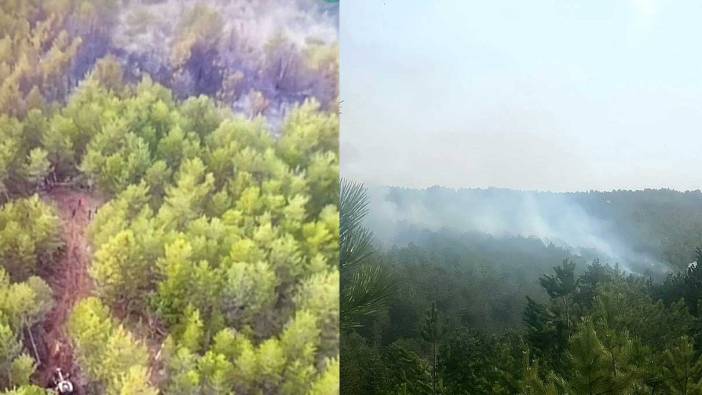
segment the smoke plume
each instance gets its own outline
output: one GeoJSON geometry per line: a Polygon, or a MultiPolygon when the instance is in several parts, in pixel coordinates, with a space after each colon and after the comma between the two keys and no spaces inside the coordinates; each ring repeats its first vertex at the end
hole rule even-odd
{"type": "MultiPolygon", "coordinates": [[[[408,229],[437,231],[444,230],[456,232],[481,233],[496,237],[536,237],[544,242],[567,248],[574,254],[578,255],[585,251],[594,252],[604,261],[619,265],[627,271],[638,273],[662,273],[668,267],[648,251],[636,249],[622,236],[618,224],[590,207],[585,207],[575,194],[535,192],[494,189],[479,189],[457,190],[434,187],[424,190],[415,190],[396,188],[373,188],[369,189],[370,207],[367,223],[375,234],[379,242],[387,246],[404,243],[402,231],[408,229]]],[[[600,203],[605,209],[609,202],[605,199],[600,203]]]]}

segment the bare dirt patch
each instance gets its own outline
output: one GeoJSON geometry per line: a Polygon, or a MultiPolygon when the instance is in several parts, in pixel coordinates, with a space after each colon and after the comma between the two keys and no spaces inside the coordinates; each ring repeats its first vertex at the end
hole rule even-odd
{"type": "Polygon", "coordinates": [[[86,235],[86,229],[94,215],[95,210],[103,203],[103,199],[85,190],[68,187],[56,187],[42,195],[43,199],[56,207],[61,221],[63,238],[65,246],[56,263],[41,274],[54,291],[54,306],[42,323],[33,328],[30,340],[35,342],[40,359],[35,379],[38,384],[45,385],[50,383],[53,372],[58,368],[69,373],[76,386],[76,394],[82,394],[83,382],[66,329],[66,324],[72,308],[77,302],[93,293],[94,285],[88,271],[92,253],[86,235]]]}
{"type": "MultiPolygon", "coordinates": [[[[70,186],[57,186],[41,194],[42,199],[55,207],[60,218],[64,247],[52,266],[43,268],[40,275],[52,288],[54,296],[54,305],[44,321],[25,333],[25,341],[38,357],[38,366],[34,378],[35,384],[51,387],[52,377],[57,368],[68,374],[75,386],[75,395],[83,395],[87,380],[81,374],[66,326],[69,317],[74,306],[81,300],[94,294],[94,283],[88,271],[93,254],[87,236],[87,228],[95,215],[95,211],[107,200],[96,193],[70,186]]],[[[149,352],[149,377],[152,384],[156,386],[164,380],[165,374],[161,353],[165,336],[165,328],[156,318],[149,315],[143,316],[128,313],[123,306],[113,306],[113,315],[143,341],[149,352]]]]}

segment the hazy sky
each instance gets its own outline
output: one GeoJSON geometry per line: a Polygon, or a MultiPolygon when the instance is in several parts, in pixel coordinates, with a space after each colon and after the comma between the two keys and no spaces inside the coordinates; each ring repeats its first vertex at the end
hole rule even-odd
{"type": "Polygon", "coordinates": [[[342,174],[368,183],[411,186],[498,187],[563,191],[570,190],[659,187],[702,189],[702,1],[626,0],[477,1],[459,0],[351,0],[341,2],[341,148],[342,174]]]}

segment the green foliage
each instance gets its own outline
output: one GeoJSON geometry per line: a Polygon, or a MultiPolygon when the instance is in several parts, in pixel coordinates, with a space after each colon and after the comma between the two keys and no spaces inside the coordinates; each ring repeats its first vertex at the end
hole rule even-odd
{"type": "Polygon", "coordinates": [[[223,310],[230,321],[244,324],[249,323],[263,311],[270,309],[275,300],[275,291],[277,284],[275,274],[267,263],[262,261],[251,262],[233,261],[226,270],[222,294],[224,298],[223,310]]]}
{"type": "Polygon", "coordinates": [[[159,394],[158,390],[151,386],[148,381],[148,375],[145,367],[141,366],[131,366],[126,373],[118,377],[114,383],[110,384],[107,390],[107,394],[112,395],[155,395],[159,394]]]}
{"type": "Polygon", "coordinates": [[[53,99],[66,94],[69,88],[68,77],[72,61],[76,56],[82,41],[80,37],[72,37],[67,31],[63,22],[72,11],[72,7],[80,2],[67,2],[48,1],[44,2],[3,2],[0,6],[0,29],[2,38],[0,44],[0,102],[1,112],[17,116],[25,115],[28,109],[36,108],[37,102],[43,101],[43,95],[53,99]]]}
{"type": "Polygon", "coordinates": [[[299,309],[311,312],[317,319],[317,326],[321,329],[322,338],[320,344],[320,356],[326,356],[333,357],[338,354],[339,344],[339,273],[336,271],[326,271],[313,275],[303,282],[298,292],[294,298],[294,302],[299,309]]]}
{"type": "Polygon", "coordinates": [[[665,351],[662,367],[663,387],[667,394],[702,394],[702,361],[693,349],[693,345],[691,341],[688,337],[682,336],[674,343],[671,348],[665,351]]]}
{"type": "Polygon", "coordinates": [[[98,186],[109,193],[119,191],[143,177],[151,160],[147,145],[140,137],[128,131],[124,124],[114,123],[105,128],[96,138],[92,140],[82,164],[81,170],[95,179],[98,186]]]}
{"type": "Polygon", "coordinates": [[[26,386],[21,386],[10,390],[1,392],[2,394],[7,395],[46,395],[46,389],[33,385],[24,385],[26,386]]]}
{"type": "Polygon", "coordinates": [[[200,317],[198,310],[189,309],[187,314],[183,332],[180,338],[179,345],[191,351],[196,353],[201,350],[203,341],[203,323],[200,317]]]}
{"type": "MultiPolygon", "coordinates": [[[[309,392],[318,378],[322,389],[335,377],[331,372],[323,379],[325,360],[338,357],[339,275],[339,245],[337,116],[321,112],[318,105],[307,103],[291,113],[279,139],[273,139],[262,120],[243,120],[203,96],[178,103],[168,90],[146,79],[133,89],[117,87],[117,67],[107,59],[91,80],[84,84],[53,123],[59,127],[63,122],[69,139],[65,157],[49,154],[50,161],[81,164],[75,169],[68,165],[66,172],[81,171],[102,190],[115,196],[98,213],[88,231],[95,254],[89,272],[95,281],[97,294],[104,303],[134,316],[159,318],[171,337],[164,361],[168,374],[163,386],[171,393],[258,391],[294,394],[309,392]],[[77,126],[83,119],[96,118],[84,128],[77,126]]],[[[120,381],[92,372],[95,381],[110,391],[120,381]]],[[[128,382],[136,382],[132,372],[128,382]]]]}
{"type": "Polygon", "coordinates": [[[354,183],[347,180],[341,180],[339,208],[340,226],[339,232],[340,248],[339,257],[341,277],[341,323],[344,330],[348,330],[359,325],[361,319],[375,313],[383,307],[393,292],[392,282],[387,273],[382,266],[374,264],[369,259],[373,251],[372,242],[372,233],[363,226],[363,220],[368,212],[368,199],[365,187],[361,184],[354,183]]]}
{"type": "Polygon", "coordinates": [[[10,369],[10,375],[11,379],[13,385],[26,385],[30,383],[30,376],[34,373],[36,366],[36,362],[33,358],[26,354],[21,354],[20,356],[13,360],[10,369]]]}
{"type": "Polygon", "coordinates": [[[338,120],[336,115],[319,111],[319,103],[312,100],[306,102],[295,111],[291,113],[284,127],[283,135],[280,141],[280,149],[281,155],[288,164],[295,165],[306,168],[313,159],[315,153],[330,151],[335,153],[338,149],[338,120]]]}
{"type": "Polygon", "coordinates": [[[31,197],[13,201],[6,204],[0,209],[0,263],[10,274],[14,279],[25,279],[34,272],[42,265],[47,265],[52,263],[54,255],[62,244],[59,235],[59,220],[52,207],[45,204],[37,195],[31,197]]]}
{"type": "Polygon", "coordinates": [[[589,394],[604,393],[618,393],[631,386],[633,379],[629,365],[632,361],[627,358],[631,353],[631,341],[625,338],[620,350],[608,349],[599,338],[592,322],[587,320],[580,325],[578,330],[570,340],[568,354],[569,360],[572,367],[571,376],[568,386],[574,393],[585,393],[589,394]]]}
{"type": "Polygon", "coordinates": [[[518,390],[520,394],[529,395],[537,395],[541,394],[546,395],[557,395],[559,392],[553,380],[543,379],[538,362],[531,362],[528,353],[525,352],[523,366],[523,375],[519,381],[518,390]]]}
{"type": "MultiPolygon", "coordinates": [[[[189,294],[200,290],[206,292],[205,288],[196,286],[197,278],[196,273],[192,270],[194,265],[191,260],[192,250],[189,243],[182,239],[178,239],[165,247],[165,253],[163,258],[157,262],[158,267],[164,278],[159,284],[157,298],[157,311],[170,323],[177,323],[179,318],[187,305],[189,294]]],[[[202,284],[215,288],[216,284],[202,284]]]]}
{"type": "Polygon", "coordinates": [[[92,77],[99,82],[100,86],[109,91],[120,92],[124,89],[124,75],[122,67],[118,60],[113,56],[109,55],[100,59],[96,62],[92,77]]]}
{"type": "Polygon", "coordinates": [[[386,389],[385,393],[394,393],[411,391],[416,394],[432,394],[432,380],[429,368],[419,356],[412,352],[395,345],[391,345],[385,352],[383,356],[383,360],[387,369],[394,373],[388,378],[388,382],[384,385],[386,389]]]}
{"type": "Polygon", "coordinates": [[[576,287],[575,268],[575,263],[565,259],[560,267],[554,267],[555,275],[546,274],[539,280],[542,286],[551,298],[559,298],[567,296],[573,293],[576,287]]]}
{"type": "Polygon", "coordinates": [[[110,304],[125,303],[139,307],[145,304],[145,292],[149,288],[152,276],[150,272],[151,264],[141,253],[134,233],[130,230],[125,230],[118,233],[102,246],[95,254],[94,261],[90,268],[90,274],[95,280],[101,297],[110,304]]]}
{"type": "Polygon", "coordinates": [[[3,372],[2,377],[2,387],[7,388],[12,386],[13,382],[11,373],[13,369],[14,361],[18,360],[21,355],[22,346],[18,338],[18,335],[14,333],[11,327],[5,324],[0,324],[0,344],[3,344],[0,347],[0,370],[3,372]]]}
{"type": "Polygon", "coordinates": [[[551,362],[551,368],[561,372],[564,370],[564,362],[565,352],[569,338],[573,333],[579,306],[575,303],[578,299],[577,290],[579,293],[578,282],[575,275],[575,263],[565,259],[560,266],[553,267],[555,275],[545,275],[538,280],[551,299],[547,305],[542,305],[527,296],[527,305],[524,311],[524,322],[527,328],[527,337],[534,349],[535,355],[551,362]]]}
{"type": "Polygon", "coordinates": [[[214,179],[211,173],[205,173],[206,168],[200,159],[195,159],[191,161],[184,162],[176,176],[176,186],[167,189],[164,204],[159,212],[160,220],[168,226],[177,229],[182,229],[183,226],[197,218],[204,213],[206,205],[206,200],[211,193],[214,186],[214,179]]]}
{"type": "Polygon", "coordinates": [[[0,267],[0,389],[5,389],[27,384],[36,367],[36,361],[26,353],[21,340],[26,330],[42,320],[52,306],[51,292],[47,284],[37,277],[31,277],[25,282],[11,283],[7,272],[0,267]]]}
{"type": "MultiPolygon", "coordinates": [[[[529,293],[522,312],[523,326],[516,324],[494,334],[490,326],[481,326],[480,317],[490,317],[491,310],[478,310],[478,320],[463,316],[477,302],[464,296],[469,290],[461,282],[472,280],[464,272],[483,277],[496,267],[480,269],[481,258],[491,263],[492,245],[502,245],[509,252],[511,247],[525,256],[531,256],[533,244],[497,240],[474,245],[466,250],[475,261],[465,260],[449,246],[457,240],[429,236],[432,248],[413,245],[380,253],[375,258],[403,282],[398,288],[398,295],[390,299],[388,309],[366,318],[342,340],[342,392],[355,394],[376,393],[404,393],[589,394],[698,393],[702,384],[699,350],[695,340],[699,330],[699,319],[691,301],[698,301],[696,286],[699,274],[694,266],[661,282],[626,273],[595,261],[580,271],[572,260],[566,259],[550,273],[532,281],[541,285],[542,293],[529,293]],[[436,374],[432,377],[434,360],[437,364],[436,374]]],[[[500,285],[491,288],[492,283],[473,282],[480,292],[499,298],[500,285]]],[[[512,281],[511,276],[522,273],[515,267],[515,273],[505,273],[501,281],[512,281]]]]}
{"type": "Polygon", "coordinates": [[[51,305],[51,289],[34,274],[45,274],[61,252],[60,219],[34,192],[49,200],[55,182],[80,185],[84,192],[109,199],[92,220],[88,232],[92,260],[87,270],[95,285],[93,296],[76,304],[67,326],[82,375],[90,382],[86,392],[111,394],[200,393],[330,393],[338,382],[339,304],[338,115],[316,100],[300,100],[323,88],[301,71],[313,72],[332,86],[339,66],[335,47],[305,44],[308,55],[293,47],[291,60],[284,57],[288,48],[272,46],[264,61],[236,58],[236,67],[224,58],[244,44],[219,9],[202,3],[188,8],[176,22],[165,50],[167,72],[151,76],[143,55],[115,45],[123,27],[133,33],[155,28],[147,14],[150,4],[124,4],[118,0],[5,1],[0,6],[0,210],[0,324],[3,348],[0,390],[18,385],[13,393],[35,392],[27,385],[34,366],[22,344],[27,330],[42,320],[51,305]],[[266,113],[272,94],[285,96],[273,119],[247,118],[233,102],[250,98],[254,113],[266,113]],[[149,369],[151,347],[164,340],[161,365],[167,376],[149,369]],[[291,99],[283,86],[293,84],[308,91],[291,99]],[[256,76],[225,75],[241,67],[258,70],[256,76]],[[258,79],[272,79],[266,74],[279,74],[274,85],[258,79]],[[266,85],[265,93],[253,88],[266,85]]]}
{"type": "Polygon", "coordinates": [[[279,338],[269,338],[256,345],[245,335],[228,328],[222,330],[215,336],[211,347],[198,358],[196,353],[201,346],[201,324],[192,313],[180,341],[169,340],[167,354],[170,381],[168,387],[168,393],[182,394],[195,393],[199,391],[221,393],[234,388],[249,394],[279,388],[282,394],[305,394],[311,391],[338,386],[338,377],[334,375],[333,361],[322,364],[329,367],[317,373],[315,357],[320,333],[315,323],[315,317],[303,310],[294,319],[289,322],[279,338]]]}
{"type": "Polygon", "coordinates": [[[49,151],[42,146],[42,135],[47,131],[48,125],[44,114],[39,110],[31,110],[24,119],[16,119],[0,113],[0,137],[3,141],[0,145],[0,191],[5,198],[25,196],[35,191],[37,186],[48,176],[51,170],[49,151]]]}
{"type": "Polygon", "coordinates": [[[492,366],[493,359],[498,351],[496,341],[487,337],[474,332],[467,331],[457,333],[442,343],[440,352],[438,354],[439,363],[435,381],[441,378],[446,388],[447,393],[487,393],[493,388],[491,384],[499,381],[499,371],[492,366]]]}
{"type": "Polygon", "coordinates": [[[83,300],[77,305],[69,318],[68,331],[75,345],[78,359],[84,372],[90,380],[93,387],[110,394],[122,394],[135,393],[152,394],[158,392],[148,385],[147,370],[148,354],[146,348],[129,333],[125,328],[114,321],[108,308],[101,303],[97,298],[92,297],[83,300]]]}
{"type": "Polygon", "coordinates": [[[50,165],[47,152],[41,148],[37,147],[30,151],[27,159],[26,170],[26,179],[33,184],[37,184],[48,176],[50,169],[50,165]]]}
{"type": "Polygon", "coordinates": [[[319,378],[314,383],[308,393],[310,395],[333,395],[339,393],[339,359],[334,359],[326,362],[326,368],[319,378]]]}

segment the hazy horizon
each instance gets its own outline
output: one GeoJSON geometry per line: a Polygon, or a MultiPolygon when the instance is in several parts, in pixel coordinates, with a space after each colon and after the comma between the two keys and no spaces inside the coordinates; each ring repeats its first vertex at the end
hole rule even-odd
{"type": "Polygon", "coordinates": [[[490,187],[561,192],[599,190],[666,188],[682,191],[702,188],[702,158],[697,149],[702,143],[696,126],[702,123],[702,82],[698,77],[702,56],[695,51],[695,39],[702,31],[695,19],[702,5],[691,1],[635,0],[576,2],[569,1],[499,2],[360,0],[341,6],[341,86],[341,160],[343,176],[374,185],[470,187],[490,187]]]}
{"type": "Polygon", "coordinates": [[[457,191],[466,190],[500,190],[520,192],[537,193],[572,194],[594,192],[598,193],[619,192],[637,192],[651,190],[668,190],[680,193],[692,193],[697,192],[702,193],[702,188],[690,189],[679,189],[667,187],[651,187],[629,188],[599,189],[564,190],[529,189],[494,186],[449,186],[436,184],[423,186],[414,186],[391,184],[382,184],[364,181],[358,178],[343,176],[348,180],[354,182],[362,182],[366,188],[401,188],[415,190],[426,190],[434,188],[440,188],[457,191]]]}

